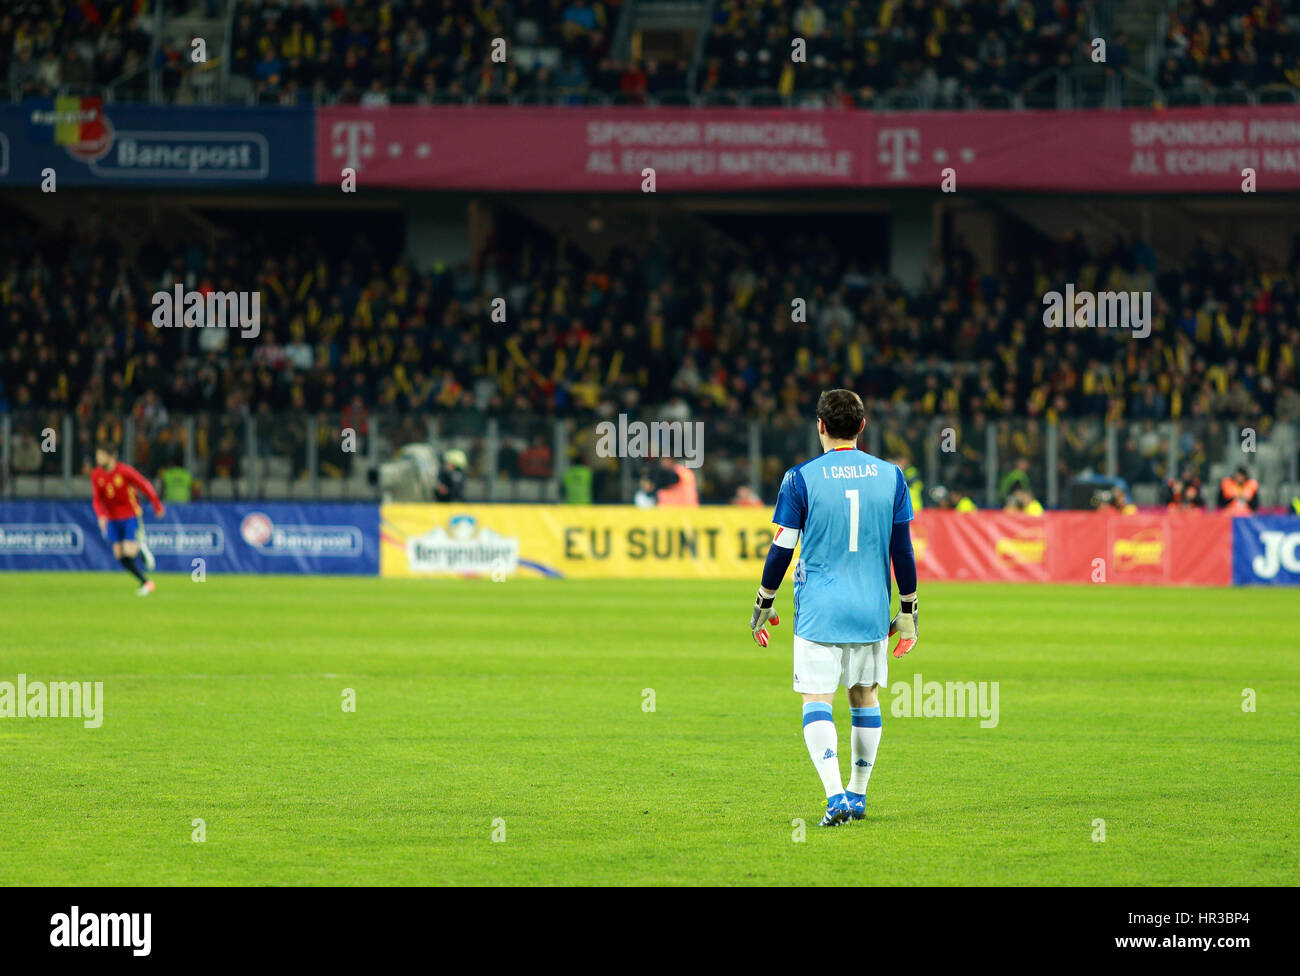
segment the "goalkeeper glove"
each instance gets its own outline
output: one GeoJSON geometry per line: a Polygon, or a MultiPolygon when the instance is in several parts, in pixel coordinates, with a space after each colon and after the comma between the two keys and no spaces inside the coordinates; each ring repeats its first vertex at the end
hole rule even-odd
{"type": "Polygon", "coordinates": [[[910,599],[900,600],[900,612],[891,620],[889,634],[900,633],[900,638],[893,652],[894,658],[900,658],[910,652],[916,644],[919,631],[919,625],[917,608],[918,604],[917,598],[914,594],[910,599]]]}
{"type": "Polygon", "coordinates": [[[760,586],[751,618],[751,633],[756,643],[763,647],[767,647],[769,643],[769,636],[766,626],[769,622],[773,627],[779,624],[779,618],[774,611],[773,606],[775,591],[768,592],[760,586]]]}

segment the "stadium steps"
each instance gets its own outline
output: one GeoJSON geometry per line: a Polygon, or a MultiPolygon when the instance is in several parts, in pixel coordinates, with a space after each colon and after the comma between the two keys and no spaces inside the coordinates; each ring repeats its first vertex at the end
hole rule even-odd
{"type": "MultiPolygon", "coordinates": [[[[606,202],[598,199],[561,197],[513,200],[511,206],[523,216],[553,233],[596,260],[603,260],[614,247],[626,247],[638,252],[644,251],[652,221],[656,223],[663,245],[671,251],[679,245],[709,241],[712,251],[746,251],[745,245],[720,231],[712,224],[684,207],[680,209],[667,197],[649,201],[637,200],[606,202]],[[655,217],[667,206],[673,209],[671,218],[656,222],[655,217]]],[[[699,209],[697,200],[693,209],[699,209]]]]}
{"type": "Polygon", "coordinates": [[[632,6],[633,25],[637,29],[673,30],[697,30],[701,29],[710,4],[701,0],[637,0],[632,6]]]}
{"type": "Polygon", "coordinates": [[[1102,248],[1119,234],[1126,234],[1146,241],[1166,261],[1172,258],[1175,264],[1185,262],[1200,240],[1208,241],[1212,247],[1222,246],[1223,241],[1205,221],[1196,219],[1185,211],[1173,200],[1088,199],[1032,197],[1028,198],[1008,198],[999,202],[1003,210],[1054,241],[1060,241],[1063,228],[1081,230],[1089,246],[1094,249],[1102,248]]]}
{"type": "Polygon", "coordinates": [[[611,47],[616,57],[627,60],[662,56],[672,51],[677,55],[690,59],[696,47],[696,42],[707,30],[712,4],[706,0],[630,0],[623,5],[611,47]]]}
{"type": "Polygon", "coordinates": [[[225,234],[221,228],[175,196],[160,199],[157,194],[135,191],[119,191],[114,195],[66,194],[6,194],[5,204],[27,215],[44,228],[54,232],[70,223],[79,228],[89,227],[120,245],[125,253],[133,256],[146,243],[159,236],[166,242],[199,240],[210,242],[225,234]]]}
{"type": "Polygon", "coordinates": [[[174,44],[186,59],[191,55],[193,38],[202,38],[206,44],[207,62],[206,70],[196,71],[187,76],[176,95],[176,104],[209,104],[218,102],[218,89],[223,72],[222,65],[229,25],[224,17],[208,18],[196,13],[167,16],[163,26],[163,39],[174,44]]]}
{"type": "Polygon", "coordinates": [[[1165,0],[1124,0],[1113,5],[1108,34],[1111,38],[1123,31],[1128,37],[1130,53],[1133,57],[1134,67],[1141,67],[1139,55],[1156,36],[1162,15],[1169,5],[1165,0]]]}
{"type": "Polygon", "coordinates": [[[1185,263],[1199,242],[1205,241],[1215,248],[1222,248],[1226,243],[1206,221],[1195,218],[1172,200],[1146,201],[1120,200],[1100,200],[1089,207],[1108,213],[1110,217],[1136,237],[1145,240],[1165,262],[1172,258],[1178,263],[1185,263]]]}

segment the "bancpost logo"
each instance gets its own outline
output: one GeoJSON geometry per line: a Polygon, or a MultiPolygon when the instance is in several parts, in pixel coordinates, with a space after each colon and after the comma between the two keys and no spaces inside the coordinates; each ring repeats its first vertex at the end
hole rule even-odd
{"type": "Polygon", "coordinates": [[[103,111],[103,99],[99,96],[59,96],[54,98],[34,99],[28,103],[28,134],[34,144],[50,144],[63,147],[72,158],[82,162],[90,163],[102,157],[112,144],[113,128],[103,111]]]}
{"type": "Polygon", "coordinates": [[[117,130],[98,98],[75,99],[57,98],[52,104],[33,107],[29,114],[29,128],[35,139],[63,146],[71,158],[87,164],[94,174],[107,179],[264,180],[269,176],[270,147],[267,138],[259,132],[203,131],[117,130]]]}
{"type": "Polygon", "coordinates": [[[362,555],[364,548],[361,530],[354,526],[337,526],[304,524],[276,525],[266,513],[254,511],[246,515],[240,524],[240,535],[244,542],[264,556],[313,557],[335,557],[354,558],[362,555]]]}
{"type": "Polygon", "coordinates": [[[1145,566],[1159,566],[1163,564],[1165,552],[1165,543],[1164,532],[1161,528],[1153,527],[1140,531],[1129,537],[1115,539],[1112,549],[1113,566],[1120,571],[1132,570],[1145,566]]]}
{"type": "Polygon", "coordinates": [[[1044,562],[1046,543],[1045,529],[1040,528],[1028,528],[1013,536],[999,538],[995,545],[995,553],[998,559],[1005,563],[1020,565],[1038,565],[1044,562]]]}
{"type": "Polygon", "coordinates": [[[152,179],[174,177],[190,179],[232,179],[265,180],[269,174],[269,143],[263,134],[252,132],[184,132],[122,131],[117,134],[110,152],[89,166],[92,171],[103,177],[152,179]]]}
{"type": "Polygon", "coordinates": [[[14,523],[0,525],[0,555],[17,556],[21,555],[54,556],[66,556],[81,555],[84,550],[84,535],[82,529],[74,523],[14,523]]]}
{"type": "Polygon", "coordinates": [[[423,535],[409,538],[406,545],[409,569],[414,572],[471,575],[513,575],[519,567],[519,539],[498,534],[486,526],[480,527],[473,516],[458,515],[451,518],[446,527],[437,526],[423,535]]]}
{"type": "Polygon", "coordinates": [[[184,556],[201,555],[222,555],[225,551],[225,537],[223,527],[213,524],[154,523],[147,526],[147,539],[149,547],[155,554],[184,556]]]}

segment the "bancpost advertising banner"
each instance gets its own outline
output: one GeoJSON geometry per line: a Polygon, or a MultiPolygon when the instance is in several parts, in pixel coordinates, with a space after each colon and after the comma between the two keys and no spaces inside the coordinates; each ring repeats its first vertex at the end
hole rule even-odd
{"type": "MultiPolygon", "coordinates": [[[[757,583],[772,535],[769,509],[721,507],[649,509],[597,506],[404,505],[384,505],[381,511],[381,575],[395,577],[479,576],[503,580],[511,577],[741,579],[757,583]]],[[[1042,517],[926,511],[912,525],[913,544],[921,579],[989,581],[1227,585],[1231,582],[1231,519],[1211,514],[1110,515],[1097,513],[1049,513],[1042,517]]]]}
{"type": "Polygon", "coordinates": [[[1232,554],[1233,582],[1239,585],[1300,585],[1300,517],[1288,516],[1254,516],[1233,519],[1232,554]]]}
{"type": "MultiPolygon", "coordinates": [[[[155,520],[150,512],[144,521],[147,543],[156,557],[158,571],[193,574],[200,569],[207,576],[223,573],[376,575],[378,571],[379,510],[376,505],[256,502],[252,503],[197,503],[168,505],[163,520],[155,520]]],[[[90,502],[0,502],[0,570],[121,570],[100,530],[90,502]]]]}
{"type": "Polygon", "coordinates": [[[0,105],[0,183],[50,186],[193,187],[256,187],[312,184],[315,178],[312,144],[314,134],[313,109],[106,104],[98,97],[31,98],[18,105],[0,105]]]}

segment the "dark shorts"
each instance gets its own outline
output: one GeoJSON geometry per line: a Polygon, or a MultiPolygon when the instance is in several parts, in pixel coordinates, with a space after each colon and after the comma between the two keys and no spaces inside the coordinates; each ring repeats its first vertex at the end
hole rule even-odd
{"type": "Polygon", "coordinates": [[[111,544],[126,541],[134,541],[137,536],[139,521],[134,516],[123,520],[108,520],[106,531],[107,539],[111,544]]]}

